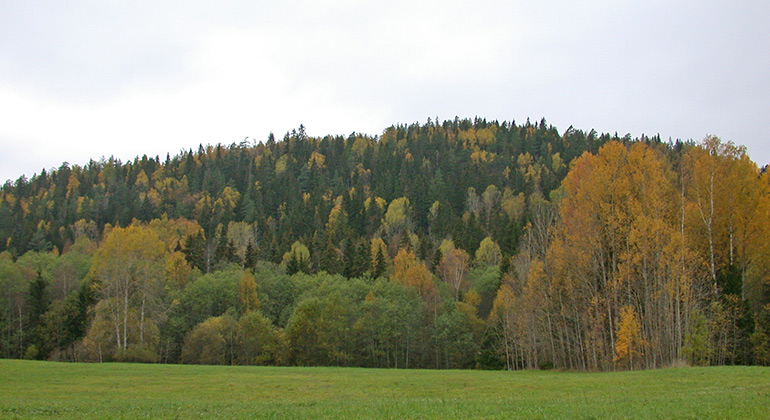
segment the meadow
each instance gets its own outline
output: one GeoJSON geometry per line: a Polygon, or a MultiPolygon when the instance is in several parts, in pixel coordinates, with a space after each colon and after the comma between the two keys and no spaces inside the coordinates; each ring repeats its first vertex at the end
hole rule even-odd
{"type": "Polygon", "coordinates": [[[248,367],[129,364],[77,364],[12,360],[0,360],[0,418],[7,419],[273,419],[292,418],[355,419],[366,418],[389,419],[485,419],[536,418],[612,419],[635,418],[665,419],[676,418],[701,419],[770,418],[770,368],[752,367],[677,368],[645,371],[592,373],[541,371],[449,371],[340,368],[248,367]]]}

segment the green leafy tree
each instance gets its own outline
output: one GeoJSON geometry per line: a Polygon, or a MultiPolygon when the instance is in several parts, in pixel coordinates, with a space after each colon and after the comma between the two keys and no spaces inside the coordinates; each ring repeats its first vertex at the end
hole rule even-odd
{"type": "Polygon", "coordinates": [[[692,366],[706,366],[710,364],[710,358],[711,352],[709,340],[708,322],[703,314],[699,312],[693,312],[691,315],[691,327],[686,336],[682,352],[692,366]]]}
{"type": "Polygon", "coordinates": [[[238,323],[239,352],[237,360],[239,364],[276,365],[283,365],[288,362],[289,354],[289,348],[284,333],[275,327],[265,316],[258,312],[253,311],[243,314],[238,323]]]}
{"type": "Polygon", "coordinates": [[[436,320],[434,326],[433,338],[435,345],[434,350],[436,354],[436,368],[468,368],[473,366],[478,348],[469,329],[464,316],[462,312],[455,310],[450,310],[440,315],[436,320]]]}
{"type": "Polygon", "coordinates": [[[238,327],[237,324],[229,315],[210,318],[196,326],[187,336],[182,352],[181,359],[183,363],[194,364],[221,365],[232,361],[231,349],[235,347],[235,335],[238,327]]]}
{"type": "Polygon", "coordinates": [[[209,318],[223,315],[231,308],[240,307],[239,283],[243,276],[243,270],[232,268],[218,271],[200,277],[186,287],[179,298],[179,311],[183,316],[188,329],[193,327],[209,318]]]}
{"type": "Polygon", "coordinates": [[[770,304],[766,304],[759,312],[755,320],[754,330],[749,339],[752,347],[753,363],[766,366],[770,365],[770,304]]]}

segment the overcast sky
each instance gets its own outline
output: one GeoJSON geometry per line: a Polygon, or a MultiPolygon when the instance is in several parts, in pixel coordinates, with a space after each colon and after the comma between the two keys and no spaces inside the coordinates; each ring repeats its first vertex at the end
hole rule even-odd
{"type": "Polygon", "coordinates": [[[397,1],[139,1],[22,1],[0,0],[0,182],[59,166],[64,162],[81,165],[111,154],[124,161],[143,155],[163,157],[204,144],[241,142],[245,137],[262,141],[273,131],[278,137],[303,123],[310,135],[363,133],[376,135],[392,124],[479,116],[501,120],[545,119],[563,132],[571,125],[580,129],[699,140],[709,134],[747,146],[751,158],[761,166],[770,162],[770,2],[765,0],[631,1],[544,0],[540,1],[397,1]]]}

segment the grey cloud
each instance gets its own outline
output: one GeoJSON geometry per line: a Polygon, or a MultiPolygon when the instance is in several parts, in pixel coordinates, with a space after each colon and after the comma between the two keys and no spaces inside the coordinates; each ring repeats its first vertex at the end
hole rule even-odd
{"type": "MultiPolygon", "coordinates": [[[[221,121],[198,117],[189,127],[173,126],[179,134],[170,151],[205,127],[208,132],[253,126],[244,136],[282,131],[289,120],[298,123],[319,122],[323,129],[343,134],[366,128],[376,134],[389,124],[478,115],[496,119],[546,118],[563,130],[570,125],[585,129],[698,140],[711,133],[747,146],[753,159],[761,164],[770,162],[764,131],[770,123],[766,100],[770,93],[770,55],[768,51],[770,3],[757,1],[576,1],[376,2],[351,0],[266,2],[231,1],[216,2],[82,1],[77,2],[7,3],[0,6],[0,86],[24,93],[35,103],[50,99],[64,107],[95,103],[107,106],[130,96],[155,95],[171,108],[199,99],[203,111],[216,101],[221,121]],[[215,98],[196,98],[195,93],[218,91],[215,98]],[[351,117],[354,108],[366,123],[351,117]],[[211,42],[231,42],[236,45],[216,45],[211,42]]],[[[13,142],[9,137],[0,128],[0,142],[13,142]]],[[[61,137],[79,141],[68,132],[61,137]]]]}

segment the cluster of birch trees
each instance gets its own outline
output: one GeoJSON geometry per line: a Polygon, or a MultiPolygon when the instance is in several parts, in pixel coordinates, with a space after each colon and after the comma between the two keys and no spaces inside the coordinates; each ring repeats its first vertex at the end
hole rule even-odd
{"type": "Polygon", "coordinates": [[[688,147],[674,158],[642,142],[627,146],[614,141],[604,145],[596,154],[586,153],[574,162],[560,190],[550,203],[543,203],[526,229],[523,241],[495,301],[492,322],[500,338],[509,367],[533,368],[546,363],[560,368],[585,369],[646,368],[666,366],[685,360],[695,364],[767,363],[768,302],[770,211],[770,180],[747,156],[744,149],[710,136],[697,146],[688,147]]]}

